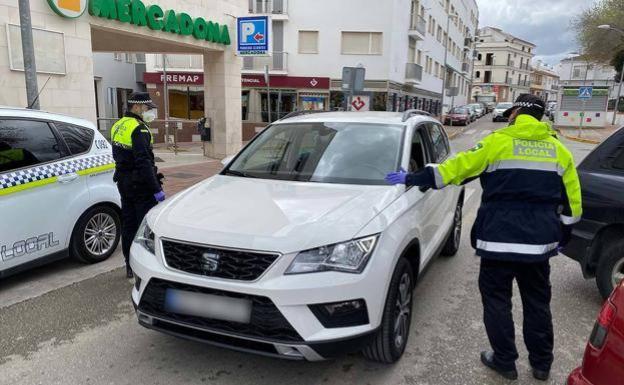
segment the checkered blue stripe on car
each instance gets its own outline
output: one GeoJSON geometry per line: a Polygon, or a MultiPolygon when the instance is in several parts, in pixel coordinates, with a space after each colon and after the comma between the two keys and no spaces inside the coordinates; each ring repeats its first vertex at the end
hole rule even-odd
{"type": "Polygon", "coordinates": [[[73,159],[47,164],[6,173],[0,175],[0,190],[7,189],[50,178],[108,165],[114,162],[112,155],[106,154],[73,159]]]}

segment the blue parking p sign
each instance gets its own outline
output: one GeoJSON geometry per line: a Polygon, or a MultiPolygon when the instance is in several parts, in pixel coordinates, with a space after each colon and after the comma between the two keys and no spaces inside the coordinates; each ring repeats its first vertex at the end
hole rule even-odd
{"type": "Polygon", "coordinates": [[[237,19],[237,52],[239,56],[265,56],[269,54],[270,30],[270,21],[268,16],[258,16],[254,17],[242,17],[237,19]]]}

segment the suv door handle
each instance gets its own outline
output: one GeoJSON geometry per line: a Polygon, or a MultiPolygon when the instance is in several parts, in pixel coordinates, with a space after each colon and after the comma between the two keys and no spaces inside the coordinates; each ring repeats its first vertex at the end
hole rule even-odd
{"type": "Polygon", "coordinates": [[[79,175],[76,173],[68,173],[70,174],[65,174],[58,177],[57,176],[57,181],[62,184],[66,184],[78,179],[79,175]]]}

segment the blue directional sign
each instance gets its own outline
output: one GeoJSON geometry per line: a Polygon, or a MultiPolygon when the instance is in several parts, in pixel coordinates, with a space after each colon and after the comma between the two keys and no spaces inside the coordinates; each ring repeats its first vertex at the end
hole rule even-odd
{"type": "Polygon", "coordinates": [[[593,87],[589,86],[581,86],[583,87],[579,87],[578,98],[581,99],[591,99],[592,97],[593,91],[593,87]]]}
{"type": "Polygon", "coordinates": [[[241,17],[237,19],[237,52],[239,56],[265,56],[269,55],[270,29],[270,21],[268,16],[256,16],[252,17],[241,17]]]}

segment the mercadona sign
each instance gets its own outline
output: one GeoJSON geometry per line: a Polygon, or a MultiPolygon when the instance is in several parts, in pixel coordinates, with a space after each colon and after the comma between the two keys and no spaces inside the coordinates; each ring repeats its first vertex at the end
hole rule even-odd
{"type": "Polygon", "coordinates": [[[140,0],[89,0],[88,10],[91,16],[109,19],[155,30],[186,36],[192,36],[196,39],[203,40],[224,45],[231,45],[231,40],[227,26],[208,21],[201,17],[194,18],[186,13],[169,10],[164,11],[160,6],[154,4],[147,6],[140,0]]]}

